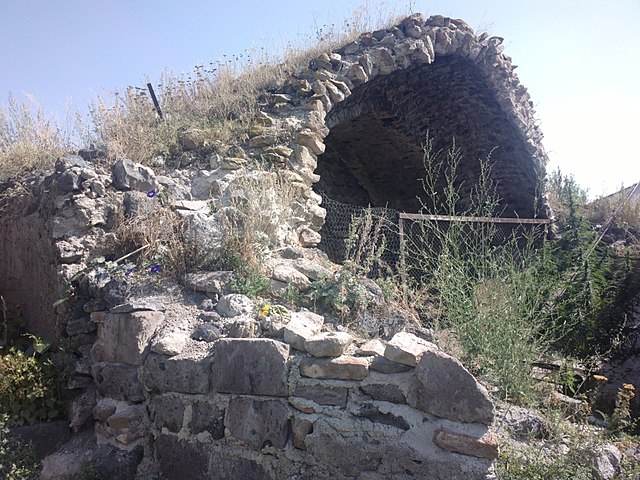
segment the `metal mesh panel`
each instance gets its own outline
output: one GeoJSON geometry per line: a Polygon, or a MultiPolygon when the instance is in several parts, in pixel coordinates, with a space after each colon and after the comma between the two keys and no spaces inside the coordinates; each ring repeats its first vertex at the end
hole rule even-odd
{"type": "Polygon", "coordinates": [[[346,259],[353,260],[355,256],[364,256],[384,244],[384,249],[374,273],[378,273],[381,266],[397,271],[400,267],[399,262],[402,249],[406,254],[407,269],[411,269],[411,254],[422,249],[438,250],[438,235],[433,233],[435,229],[445,233],[454,223],[462,239],[468,238],[468,244],[473,244],[473,236],[482,235],[491,239],[491,246],[498,247],[515,239],[519,247],[524,247],[531,237],[538,242],[544,239],[549,220],[538,220],[472,217],[450,217],[429,215],[405,214],[386,208],[367,208],[338,202],[330,198],[324,192],[320,192],[323,206],[327,212],[325,223],[320,233],[322,238],[319,247],[334,263],[343,263],[346,259]],[[424,222],[436,222],[427,227],[424,222]],[[371,221],[365,222],[368,215],[371,221]]]}
{"type": "Polygon", "coordinates": [[[360,251],[361,253],[381,248],[384,241],[384,251],[381,257],[381,262],[393,268],[397,263],[400,249],[398,230],[398,223],[399,213],[394,210],[380,207],[368,208],[337,202],[321,192],[323,208],[327,211],[325,223],[321,231],[321,240],[319,247],[334,263],[342,263],[360,251]],[[371,223],[365,223],[366,215],[370,215],[371,223]],[[351,235],[352,244],[348,243],[351,235]]]}

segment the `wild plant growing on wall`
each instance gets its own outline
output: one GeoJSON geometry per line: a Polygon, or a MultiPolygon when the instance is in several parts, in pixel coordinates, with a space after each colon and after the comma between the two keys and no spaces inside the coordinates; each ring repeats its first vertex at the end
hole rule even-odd
{"type": "MultiPolygon", "coordinates": [[[[530,371],[532,362],[542,357],[548,349],[554,332],[544,323],[546,302],[553,285],[546,266],[546,249],[536,249],[539,239],[534,231],[520,237],[513,233],[502,242],[495,224],[433,221],[420,221],[413,227],[418,232],[408,237],[408,262],[413,265],[411,273],[416,286],[431,292],[427,320],[439,333],[457,346],[467,366],[500,389],[505,397],[522,401],[531,391],[530,371]]],[[[466,208],[462,206],[457,174],[461,158],[460,149],[454,144],[445,152],[436,152],[428,138],[424,146],[425,171],[423,213],[488,217],[499,213],[500,204],[491,175],[490,156],[480,162],[480,176],[466,208]]]]}

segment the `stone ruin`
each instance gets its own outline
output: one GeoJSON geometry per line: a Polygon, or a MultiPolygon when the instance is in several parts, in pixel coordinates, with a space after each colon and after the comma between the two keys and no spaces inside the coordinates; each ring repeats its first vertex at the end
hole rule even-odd
{"type": "MultiPolygon", "coordinates": [[[[278,203],[279,189],[268,191],[255,213],[268,217],[271,255],[266,261],[274,292],[291,284],[302,290],[332,271],[317,250],[326,216],[319,192],[345,204],[387,206],[410,213],[418,209],[424,170],[421,145],[428,131],[436,146],[446,147],[454,137],[463,154],[461,186],[463,194],[479,175],[479,160],[491,152],[493,175],[508,216],[534,217],[546,159],[531,103],[497,37],[478,35],[463,20],[413,15],[394,27],[370,33],[317,58],[282,89],[265,94],[247,143],[229,146],[208,156],[209,170],[179,169],[158,176],[152,169],[121,158],[109,169],[93,149],[57,160],[55,171],[18,185],[6,185],[0,213],[0,291],[10,304],[20,304],[29,331],[64,345],[77,362],[69,387],[78,393],[70,414],[72,429],[94,428],[99,444],[107,445],[127,460],[119,478],[142,478],[369,479],[395,478],[462,479],[489,478],[498,449],[490,430],[494,408],[485,390],[457,360],[439,351],[425,331],[389,311],[371,320],[383,338],[371,341],[304,309],[290,315],[257,317],[257,304],[229,291],[230,272],[197,272],[177,282],[166,280],[137,288],[125,273],[93,263],[113,237],[119,218],[134,218],[156,201],[145,193],[163,191],[172,210],[185,222],[188,241],[211,259],[218,253],[224,234],[224,220],[250,199],[252,185],[287,185],[287,204],[278,203]],[[66,286],[81,273],[74,296],[64,302],[66,286]]],[[[61,466],[83,463],[71,453],[56,453],[44,459],[46,478],[54,478],[61,466]]],[[[184,149],[199,148],[197,131],[190,131],[181,138],[184,149]]]]}

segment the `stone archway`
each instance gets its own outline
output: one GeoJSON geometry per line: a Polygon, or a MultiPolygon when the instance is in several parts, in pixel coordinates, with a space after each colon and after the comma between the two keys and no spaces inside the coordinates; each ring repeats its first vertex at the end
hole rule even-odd
{"type": "MultiPolygon", "coordinates": [[[[478,36],[464,21],[437,16],[425,20],[419,13],[390,28],[363,35],[357,40],[318,58],[284,90],[292,94],[287,101],[305,108],[294,138],[291,165],[305,183],[341,202],[364,206],[386,206],[408,212],[417,211],[422,188],[419,179],[424,177],[422,144],[428,131],[437,149],[450,147],[453,138],[461,149],[463,162],[460,168],[463,202],[479,175],[479,160],[490,154],[494,165],[492,177],[502,198],[503,217],[548,216],[541,189],[547,157],[541,143],[542,134],[535,120],[533,105],[525,88],[520,84],[510,58],[503,53],[502,39],[484,33],[478,36]]],[[[319,233],[325,221],[320,196],[309,193],[300,198],[307,224],[299,227],[302,245],[313,246],[320,241],[319,233]]],[[[283,99],[273,98],[275,104],[283,99]]]]}
{"type": "Polygon", "coordinates": [[[437,148],[447,149],[455,139],[463,154],[458,179],[464,201],[480,174],[479,159],[491,154],[493,174],[506,216],[533,217],[537,194],[538,174],[526,148],[526,142],[502,111],[494,95],[474,63],[462,57],[448,55],[439,57],[431,64],[414,66],[378,77],[355,88],[350,96],[332,108],[325,122],[330,131],[325,140],[326,150],[318,159],[317,173],[321,178],[316,188],[325,192],[337,201],[364,206],[388,207],[405,212],[417,212],[421,206],[419,198],[424,196],[421,180],[425,176],[422,145],[428,132],[437,148]]]}

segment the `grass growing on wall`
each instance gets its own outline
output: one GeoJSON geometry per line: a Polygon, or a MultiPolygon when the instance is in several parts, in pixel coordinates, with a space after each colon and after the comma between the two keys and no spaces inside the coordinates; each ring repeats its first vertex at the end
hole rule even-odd
{"type": "Polygon", "coordinates": [[[199,156],[245,141],[262,96],[290,81],[293,75],[307,68],[312,59],[354,39],[361,33],[389,26],[409,12],[397,13],[393,7],[376,9],[366,2],[341,22],[320,26],[297,41],[288,43],[279,54],[270,53],[263,47],[246,50],[241,54],[226,56],[217,61],[195,66],[192,72],[181,75],[168,70],[153,84],[165,119],[159,119],[143,80],[139,85],[97,96],[91,103],[88,118],[79,118],[79,114],[70,114],[70,127],[62,126],[30,96],[24,103],[10,95],[8,108],[0,108],[0,181],[25,171],[40,171],[51,167],[58,156],[88,146],[89,142],[105,145],[111,159],[128,158],[145,164],[158,155],[179,159],[185,151],[181,138],[188,130],[199,129],[199,156]]]}

